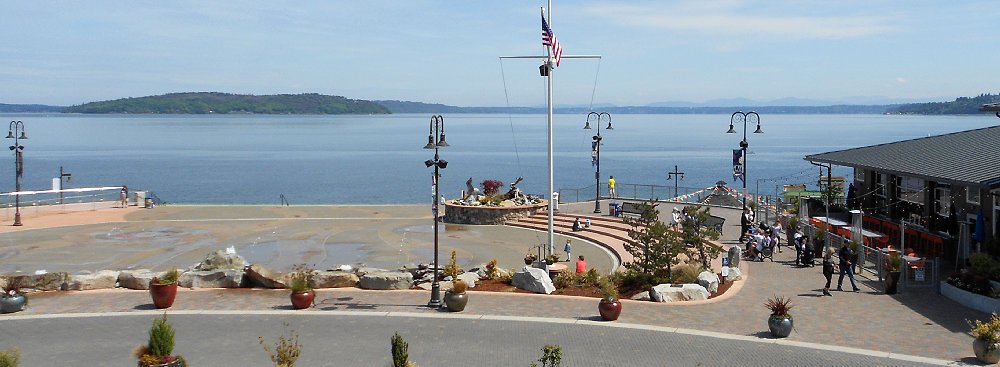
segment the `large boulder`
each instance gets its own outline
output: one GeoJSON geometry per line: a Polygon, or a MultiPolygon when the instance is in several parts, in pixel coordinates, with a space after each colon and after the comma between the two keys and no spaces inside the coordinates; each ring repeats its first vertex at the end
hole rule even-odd
{"type": "Polygon", "coordinates": [[[739,267],[742,254],[742,249],[738,244],[729,248],[727,255],[728,260],[730,268],[739,267]]]}
{"type": "Polygon", "coordinates": [[[408,289],[412,287],[413,283],[412,275],[408,272],[369,271],[359,278],[358,287],[365,289],[379,290],[400,289],[408,289]]]}
{"type": "Polygon", "coordinates": [[[740,280],[742,280],[742,273],[740,268],[736,268],[734,267],[729,269],[728,275],[726,277],[726,281],[728,282],[732,282],[740,280]]]}
{"type": "Polygon", "coordinates": [[[119,273],[118,281],[119,287],[124,288],[138,290],[148,290],[150,281],[160,274],[151,271],[148,269],[138,269],[134,270],[124,270],[119,273]]]}
{"type": "Polygon", "coordinates": [[[713,294],[717,292],[718,290],[720,280],[717,274],[713,272],[709,271],[702,271],[698,276],[698,284],[702,286],[707,289],[707,291],[713,294]]]}
{"type": "Polygon", "coordinates": [[[470,289],[475,287],[476,283],[480,278],[477,273],[471,272],[467,272],[462,274],[458,275],[458,279],[463,281],[467,284],[470,289]]]}
{"type": "Polygon", "coordinates": [[[551,280],[548,275],[548,272],[542,269],[526,266],[519,271],[515,272],[511,280],[511,284],[515,287],[537,293],[549,294],[556,290],[551,280]]]}
{"type": "Polygon", "coordinates": [[[12,273],[0,276],[3,280],[3,284],[7,284],[8,279],[16,277],[22,277],[20,288],[40,290],[62,290],[63,284],[69,280],[69,274],[66,272],[58,272],[46,273],[48,272],[41,274],[12,273]]]}
{"type": "Polygon", "coordinates": [[[115,288],[119,278],[119,271],[107,270],[102,270],[95,273],[88,273],[71,275],[69,280],[63,284],[62,290],[83,290],[108,289],[115,288]]]}
{"type": "Polygon", "coordinates": [[[253,264],[246,268],[245,272],[245,276],[247,279],[247,284],[252,287],[277,289],[286,288],[287,284],[286,275],[282,273],[278,272],[259,264],[253,264]]]}
{"type": "Polygon", "coordinates": [[[241,270],[230,270],[200,271],[191,271],[183,273],[179,278],[178,283],[179,287],[192,288],[238,288],[242,286],[244,272],[241,270]]]}
{"type": "Polygon", "coordinates": [[[352,273],[337,271],[320,271],[315,274],[310,286],[314,288],[331,288],[354,287],[358,284],[359,280],[358,276],[352,273]]]}
{"type": "Polygon", "coordinates": [[[660,284],[652,288],[651,297],[654,302],[675,302],[699,300],[704,300],[709,298],[709,293],[706,288],[696,284],[684,284],[680,286],[675,286],[668,284],[660,284]]]}
{"type": "Polygon", "coordinates": [[[213,253],[208,254],[204,260],[193,268],[195,270],[204,271],[227,270],[242,270],[246,265],[246,261],[234,252],[230,253],[226,251],[220,250],[213,253]]]}

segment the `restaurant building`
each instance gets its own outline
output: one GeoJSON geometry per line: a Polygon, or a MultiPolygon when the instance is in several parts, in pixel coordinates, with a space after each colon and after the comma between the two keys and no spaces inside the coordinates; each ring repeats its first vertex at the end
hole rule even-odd
{"type": "MultiPolygon", "coordinates": [[[[884,234],[886,244],[898,246],[900,241],[900,225],[905,227],[905,247],[913,249],[922,256],[955,259],[964,225],[972,251],[980,249],[1000,256],[1000,126],[985,128],[818,154],[808,155],[804,159],[811,162],[853,168],[854,203],[864,214],[864,229],[884,234]]],[[[997,112],[1000,118],[1000,104],[983,106],[983,111],[997,112]]]]}

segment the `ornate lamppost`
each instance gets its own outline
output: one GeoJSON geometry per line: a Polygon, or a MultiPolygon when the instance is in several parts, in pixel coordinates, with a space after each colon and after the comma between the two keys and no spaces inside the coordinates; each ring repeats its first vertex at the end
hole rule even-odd
{"type": "Polygon", "coordinates": [[[674,199],[678,198],[678,179],[679,177],[682,181],[684,177],[684,172],[679,172],[676,164],[673,171],[668,173],[667,180],[674,179],[674,199]]]}
{"type": "Polygon", "coordinates": [[[22,121],[11,121],[9,126],[8,139],[13,139],[14,144],[8,148],[15,152],[15,209],[14,226],[22,226],[19,209],[19,193],[21,190],[21,178],[23,174],[23,154],[24,146],[20,145],[19,140],[27,139],[22,121]]]}
{"type": "Polygon", "coordinates": [[[442,303],[440,295],[439,272],[438,227],[439,218],[438,214],[439,210],[439,170],[447,167],[448,162],[439,158],[438,148],[450,146],[445,140],[444,123],[444,118],[440,115],[433,115],[431,119],[429,131],[428,142],[423,149],[434,149],[435,154],[433,159],[424,162],[426,167],[434,167],[434,178],[433,183],[434,189],[432,207],[432,213],[434,222],[433,229],[434,233],[433,237],[434,245],[434,273],[431,291],[431,297],[427,306],[433,308],[439,308],[442,303]]]}
{"type": "Polygon", "coordinates": [[[64,170],[63,166],[60,166],[59,180],[59,204],[63,204],[63,194],[62,190],[64,189],[64,186],[62,182],[63,178],[65,178],[67,183],[68,182],[72,182],[71,181],[72,174],[64,171],[64,170]]]}
{"type": "Polygon", "coordinates": [[[741,152],[743,183],[743,198],[742,203],[744,208],[746,208],[747,184],[747,168],[746,164],[747,160],[747,152],[748,144],[746,134],[748,120],[756,123],[757,127],[754,133],[761,134],[763,133],[759,120],[759,116],[756,112],[752,111],[745,113],[739,111],[732,113],[729,129],[726,133],[737,133],[734,129],[734,124],[737,122],[742,121],[744,126],[743,133],[743,140],[740,142],[741,152]]]}
{"type": "Polygon", "coordinates": [[[594,213],[601,213],[600,204],[600,183],[601,179],[600,172],[600,149],[602,138],[600,134],[601,128],[601,120],[603,116],[607,116],[609,121],[606,130],[613,130],[611,119],[611,115],[606,112],[590,112],[587,117],[586,123],[584,129],[591,129],[590,122],[591,116],[595,115],[598,117],[597,124],[597,135],[593,136],[592,148],[593,158],[596,166],[595,177],[596,184],[595,185],[595,206],[594,213]]]}

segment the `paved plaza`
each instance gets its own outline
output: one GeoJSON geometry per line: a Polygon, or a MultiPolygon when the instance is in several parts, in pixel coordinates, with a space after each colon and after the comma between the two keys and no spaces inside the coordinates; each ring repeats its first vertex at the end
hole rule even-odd
{"type": "MultiPolygon", "coordinates": [[[[196,365],[266,365],[267,357],[257,344],[257,336],[274,339],[281,333],[280,323],[287,320],[304,338],[302,365],[384,365],[388,363],[388,339],[396,329],[409,340],[411,357],[419,366],[460,365],[525,366],[540,355],[543,344],[561,344],[567,356],[563,365],[619,365],[629,361],[651,365],[884,365],[882,366],[975,363],[966,319],[986,319],[989,316],[961,306],[927,289],[907,290],[891,296],[881,293],[881,286],[873,282],[862,282],[862,293],[837,292],[831,297],[820,297],[823,279],[819,269],[793,267],[794,251],[775,254],[775,262],[742,262],[746,277],[721,298],[681,304],[625,301],[621,318],[615,322],[600,322],[596,310],[597,299],[531,294],[470,292],[470,303],[463,313],[449,313],[424,307],[430,294],[426,291],[368,291],[359,289],[319,289],[316,308],[307,311],[290,311],[287,290],[181,290],[170,314],[178,333],[177,351],[196,365]],[[773,295],[792,296],[796,330],[786,340],[769,338],[763,303],[773,295]]],[[[424,206],[262,207],[160,207],[155,209],[101,209],[93,212],[41,215],[25,219],[25,228],[2,227],[2,266],[9,266],[11,259],[31,259],[32,249],[16,246],[37,234],[44,238],[38,249],[62,252],[62,257],[52,255],[50,269],[57,263],[81,268],[111,254],[72,253],[73,246],[58,247],[60,238],[75,238],[83,231],[98,243],[108,239],[93,235],[99,231],[88,226],[117,226],[119,228],[178,228],[191,233],[180,238],[197,237],[192,243],[206,244],[206,247],[235,245],[275,229],[307,244],[321,232],[331,240],[363,244],[366,239],[383,238],[385,244],[399,244],[404,233],[398,229],[426,225],[417,223],[431,219],[424,206]],[[117,210],[111,218],[77,226],[62,218],[117,210]],[[250,223],[251,227],[239,227],[235,223],[250,223]]],[[[33,293],[29,309],[0,317],[0,348],[18,345],[24,351],[23,366],[63,365],[65,361],[86,361],[95,365],[131,364],[130,350],[144,339],[150,320],[159,313],[153,309],[146,291],[119,290],[33,293]]],[[[538,242],[538,233],[501,225],[459,230],[456,226],[452,246],[459,249],[469,243],[469,255],[481,259],[497,250],[495,255],[504,267],[514,267],[523,255],[524,243],[538,242]]],[[[738,230],[738,212],[722,208],[711,208],[713,214],[728,217],[722,243],[730,246],[738,230]]],[[[174,254],[156,259],[174,259],[186,267],[200,259],[181,256],[188,252],[141,244],[142,256],[159,251],[174,254]]],[[[414,245],[426,243],[433,233],[408,231],[407,238],[414,245]]],[[[593,204],[563,205],[561,211],[585,213],[593,204]]],[[[173,264],[174,260],[157,260],[153,268],[173,264]]],[[[111,264],[142,263],[142,260],[115,260],[111,264]]],[[[590,246],[595,257],[603,256],[603,250],[590,246]]],[[[425,255],[418,250],[403,249],[416,257],[425,255]]],[[[190,249],[200,257],[203,249],[190,249]]]]}

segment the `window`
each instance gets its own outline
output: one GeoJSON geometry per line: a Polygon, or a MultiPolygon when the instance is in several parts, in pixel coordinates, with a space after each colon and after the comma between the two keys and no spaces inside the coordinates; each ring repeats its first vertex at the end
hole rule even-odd
{"type": "Polygon", "coordinates": [[[875,180],[874,191],[875,205],[874,212],[881,214],[888,214],[888,191],[887,187],[889,176],[883,173],[877,173],[874,176],[875,180]]]}
{"type": "Polygon", "coordinates": [[[938,216],[947,217],[950,215],[951,205],[951,190],[950,185],[944,184],[938,184],[934,192],[934,201],[935,205],[934,209],[938,216]]]}
{"type": "Polygon", "coordinates": [[[979,188],[977,187],[967,187],[967,191],[966,200],[969,203],[975,204],[979,204],[980,202],[980,197],[979,188]]]}
{"type": "Polygon", "coordinates": [[[864,182],[865,180],[865,172],[863,169],[859,168],[855,168],[854,175],[854,180],[857,182],[864,182]]]}
{"type": "Polygon", "coordinates": [[[898,177],[897,196],[900,200],[918,204],[924,204],[924,180],[918,178],[902,176],[898,177]]]}

